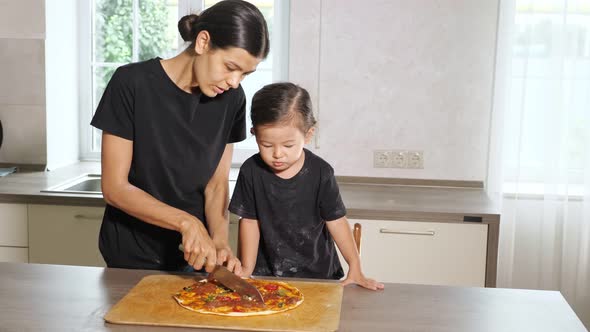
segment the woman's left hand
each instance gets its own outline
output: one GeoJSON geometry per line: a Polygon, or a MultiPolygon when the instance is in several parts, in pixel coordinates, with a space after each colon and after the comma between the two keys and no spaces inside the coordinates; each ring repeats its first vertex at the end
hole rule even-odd
{"type": "Polygon", "coordinates": [[[343,286],[350,284],[356,284],[365,288],[372,290],[380,290],[384,289],[383,283],[378,282],[374,279],[366,278],[361,271],[356,271],[350,270],[345,280],[342,282],[343,286]]]}
{"type": "Polygon", "coordinates": [[[217,264],[222,264],[226,266],[228,270],[233,272],[237,275],[242,275],[242,268],[240,260],[234,255],[228,243],[223,241],[218,242],[214,240],[215,245],[217,253],[217,264]]]}

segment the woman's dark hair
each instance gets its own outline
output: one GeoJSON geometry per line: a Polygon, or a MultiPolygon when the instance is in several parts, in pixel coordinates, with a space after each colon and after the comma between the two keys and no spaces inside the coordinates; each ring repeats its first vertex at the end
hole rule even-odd
{"type": "Polygon", "coordinates": [[[297,124],[299,128],[305,135],[316,123],[313,113],[310,96],[307,90],[295,84],[287,82],[268,84],[254,94],[252,101],[251,110],[251,121],[255,131],[258,126],[280,124],[287,124],[298,119],[297,124]]]}
{"type": "Polygon", "coordinates": [[[211,43],[210,47],[213,49],[225,49],[231,47],[236,47],[244,49],[253,56],[262,59],[266,58],[269,52],[269,36],[267,24],[262,14],[257,7],[248,2],[240,0],[224,0],[208,8],[198,15],[193,14],[182,17],[178,23],[178,28],[183,40],[194,43],[197,36],[200,31],[205,30],[209,32],[211,39],[211,43]]]}

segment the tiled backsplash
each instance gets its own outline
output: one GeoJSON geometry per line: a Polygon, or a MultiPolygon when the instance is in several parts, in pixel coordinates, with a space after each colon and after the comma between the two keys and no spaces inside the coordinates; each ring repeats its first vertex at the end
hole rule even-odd
{"type": "Polygon", "coordinates": [[[0,119],[3,124],[3,143],[0,149],[0,162],[8,162],[24,164],[44,164],[46,160],[45,71],[45,0],[29,0],[25,1],[0,1],[0,74],[0,119]]]}

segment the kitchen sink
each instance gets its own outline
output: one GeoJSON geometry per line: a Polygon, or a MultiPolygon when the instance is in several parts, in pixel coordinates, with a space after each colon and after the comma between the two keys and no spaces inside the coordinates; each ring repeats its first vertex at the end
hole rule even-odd
{"type": "Polygon", "coordinates": [[[41,190],[41,192],[54,193],[65,193],[88,194],[102,194],[101,187],[101,174],[85,174],[69,180],[61,184],[48,188],[41,190]]]}
{"type": "MultiPolygon", "coordinates": [[[[42,190],[40,192],[51,193],[64,193],[83,194],[102,195],[101,182],[101,174],[84,174],[80,176],[77,176],[62,183],[42,190]]],[[[236,183],[235,179],[237,176],[237,172],[235,174],[230,172],[229,191],[230,197],[232,194],[236,183]]]]}

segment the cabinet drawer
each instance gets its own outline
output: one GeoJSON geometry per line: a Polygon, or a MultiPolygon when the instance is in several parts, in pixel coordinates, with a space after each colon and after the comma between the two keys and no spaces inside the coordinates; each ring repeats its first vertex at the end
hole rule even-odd
{"type": "Polygon", "coordinates": [[[0,206],[0,246],[28,247],[27,215],[27,208],[25,204],[8,204],[2,203],[0,206]]]}
{"type": "Polygon", "coordinates": [[[485,286],[485,278],[487,243],[487,224],[479,224],[423,222],[364,220],[351,220],[351,224],[358,221],[362,225],[361,262],[365,275],[383,282],[473,286],[485,286]]]}
{"type": "Polygon", "coordinates": [[[106,266],[98,248],[98,236],[105,208],[94,207],[43,205],[29,205],[29,250],[30,262],[37,263],[94,266],[106,266]]]}
{"type": "Polygon", "coordinates": [[[28,248],[0,247],[0,262],[9,262],[28,263],[28,248]]]}

